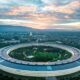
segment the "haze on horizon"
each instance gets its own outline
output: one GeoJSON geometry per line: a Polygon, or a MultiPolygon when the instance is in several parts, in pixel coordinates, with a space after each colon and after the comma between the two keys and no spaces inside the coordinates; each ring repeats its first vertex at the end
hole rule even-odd
{"type": "Polygon", "coordinates": [[[80,29],[80,0],[0,0],[0,24],[4,24],[7,25],[5,24],[13,25],[17,25],[26,26],[39,29],[80,29]]]}

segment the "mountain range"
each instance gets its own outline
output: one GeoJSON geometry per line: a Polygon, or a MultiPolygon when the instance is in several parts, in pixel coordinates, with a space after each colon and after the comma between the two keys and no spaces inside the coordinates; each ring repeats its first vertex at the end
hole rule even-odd
{"type": "Polygon", "coordinates": [[[27,27],[21,26],[17,26],[5,25],[0,25],[0,32],[5,31],[34,31],[35,29],[27,27]]]}
{"type": "Polygon", "coordinates": [[[0,25],[0,32],[7,32],[11,31],[9,32],[13,31],[20,32],[33,31],[43,31],[41,32],[50,31],[80,31],[80,29],[78,30],[68,30],[56,29],[46,29],[40,30],[42,29],[36,29],[28,27],[22,26],[18,26],[6,25],[0,25]]]}

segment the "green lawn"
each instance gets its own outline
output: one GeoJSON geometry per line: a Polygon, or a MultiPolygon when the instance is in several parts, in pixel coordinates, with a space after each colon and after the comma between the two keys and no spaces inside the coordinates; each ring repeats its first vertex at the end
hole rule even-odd
{"type": "Polygon", "coordinates": [[[69,58],[73,55],[65,50],[62,50],[57,48],[47,47],[41,46],[43,47],[40,46],[35,48],[34,46],[32,47],[30,47],[20,48],[13,51],[9,54],[10,56],[17,59],[26,61],[39,62],[49,62],[47,61],[51,62],[59,60],[61,60],[69,58]],[[50,48],[51,48],[51,49],[50,50],[50,48]]]}

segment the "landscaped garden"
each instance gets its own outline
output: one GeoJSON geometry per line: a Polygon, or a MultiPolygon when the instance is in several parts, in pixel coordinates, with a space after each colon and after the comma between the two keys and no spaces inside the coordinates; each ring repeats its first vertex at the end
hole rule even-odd
{"type": "Polygon", "coordinates": [[[15,50],[11,51],[9,55],[13,58],[25,61],[36,62],[53,62],[58,60],[62,60],[70,58],[72,55],[72,54],[65,50],[64,50],[57,48],[46,46],[29,46],[31,47],[27,47],[19,48],[15,50]]]}

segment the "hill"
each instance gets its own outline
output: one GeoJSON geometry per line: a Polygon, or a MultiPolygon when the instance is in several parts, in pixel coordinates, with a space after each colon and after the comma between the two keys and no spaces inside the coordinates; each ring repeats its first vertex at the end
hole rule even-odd
{"type": "Polygon", "coordinates": [[[35,29],[27,27],[21,26],[17,26],[5,25],[0,25],[0,32],[7,31],[34,31],[35,29]]]}

